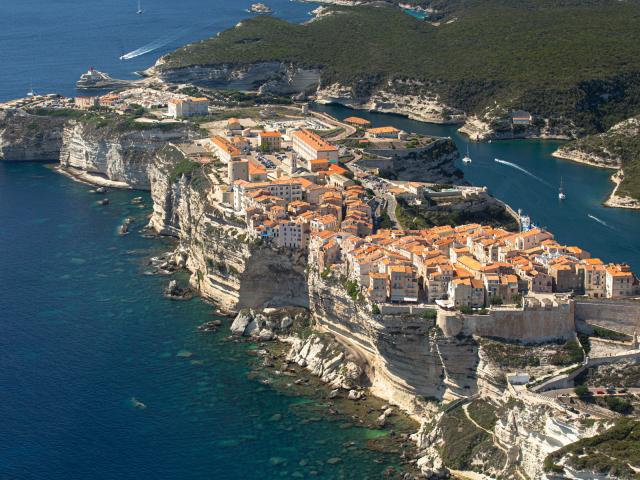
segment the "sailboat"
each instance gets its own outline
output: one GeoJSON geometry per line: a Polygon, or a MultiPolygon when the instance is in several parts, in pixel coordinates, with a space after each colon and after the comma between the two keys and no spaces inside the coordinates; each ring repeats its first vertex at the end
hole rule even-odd
{"type": "Polygon", "coordinates": [[[559,189],[558,198],[561,200],[565,200],[566,198],[566,194],[564,193],[563,186],[563,180],[561,176],[560,186],[559,189]]]}
{"type": "Polygon", "coordinates": [[[35,95],[35,91],[34,93],[32,82],[30,82],[30,88],[28,92],[27,93],[27,97],[34,97],[35,95]]]}
{"type": "Polygon", "coordinates": [[[137,14],[142,14],[143,12],[143,10],[141,6],[141,0],[138,0],[138,5],[137,14]]]}
{"type": "Polygon", "coordinates": [[[472,162],[472,160],[469,153],[469,147],[467,144],[467,151],[466,155],[462,158],[463,163],[467,164],[472,162]]]}

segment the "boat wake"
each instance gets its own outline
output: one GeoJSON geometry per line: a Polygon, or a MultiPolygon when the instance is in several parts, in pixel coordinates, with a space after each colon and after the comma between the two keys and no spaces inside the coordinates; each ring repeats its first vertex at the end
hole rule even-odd
{"type": "Polygon", "coordinates": [[[535,179],[547,186],[552,187],[549,183],[529,171],[518,165],[514,163],[508,161],[495,158],[495,162],[505,165],[518,170],[535,179]]]}
{"type": "Polygon", "coordinates": [[[129,60],[149,53],[159,49],[177,40],[184,35],[192,29],[183,29],[169,36],[162,37],[132,51],[124,54],[120,56],[120,60],[129,60]]]}
{"type": "Polygon", "coordinates": [[[589,214],[587,216],[591,219],[604,226],[612,230],[616,230],[616,229],[604,221],[593,215],[589,214]]]}

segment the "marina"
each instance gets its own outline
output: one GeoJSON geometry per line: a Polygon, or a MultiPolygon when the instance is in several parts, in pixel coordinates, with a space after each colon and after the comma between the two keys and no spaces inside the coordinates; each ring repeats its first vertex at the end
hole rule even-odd
{"type": "Polygon", "coordinates": [[[465,152],[468,147],[474,163],[465,165],[460,161],[466,180],[477,186],[487,186],[490,193],[506,203],[515,210],[520,209],[532,218],[533,222],[554,232],[558,241],[578,244],[593,254],[610,261],[627,262],[636,270],[640,269],[640,247],[636,239],[640,237],[640,212],[632,210],[609,208],[602,205],[611,192],[610,171],[555,158],[551,154],[564,143],[553,140],[505,140],[482,143],[471,142],[467,137],[458,133],[456,127],[418,122],[399,115],[354,110],[340,105],[315,105],[314,109],[326,112],[340,119],[356,115],[371,121],[374,126],[390,125],[412,132],[453,138],[460,152],[465,152]],[[563,191],[567,198],[563,201],[558,198],[558,186],[563,177],[563,191]],[[604,221],[605,225],[592,217],[604,221]]]}

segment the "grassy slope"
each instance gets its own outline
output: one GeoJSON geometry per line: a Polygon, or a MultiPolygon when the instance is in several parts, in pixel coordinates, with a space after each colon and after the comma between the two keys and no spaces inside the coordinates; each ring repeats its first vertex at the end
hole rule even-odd
{"type": "Polygon", "coordinates": [[[458,2],[450,18],[458,18],[455,22],[435,27],[393,8],[336,8],[341,12],[304,26],[291,24],[275,18],[262,17],[244,21],[242,27],[226,31],[221,36],[180,49],[166,57],[165,69],[196,64],[247,63],[268,60],[291,61],[301,65],[322,67],[324,84],[339,81],[354,85],[364,93],[373,85],[389,77],[422,79],[449,103],[470,111],[480,111],[496,99],[504,105],[527,108],[544,116],[569,116],[586,131],[600,131],[640,111],[640,3],[636,0],[621,2],[610,0],[573,1],[529,0],[470,0],[458,2]],[[609,93],[606,102],[601,93],[609,93]]]}
{"type": "Polygon", "coordinates": [[[565,456],[569,457],[568,463],[579,470],[592,471],[611,474],[615,478],[629,479],[640,477],[628,465],[640,466],[640,422],[624,418],[617,421],[616,425],[602,434],[587,438],[566,446],[550,454],[545,461],[545,469],[550,470],[562,470],[554,465],[565,456]]]}

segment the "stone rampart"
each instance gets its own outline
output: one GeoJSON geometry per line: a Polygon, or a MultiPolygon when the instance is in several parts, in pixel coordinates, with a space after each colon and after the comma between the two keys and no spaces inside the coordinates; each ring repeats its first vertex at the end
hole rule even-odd
{"type": "Polygon", "coordinates": [[[534,343],[563,338],[566,339],[575,337],[575,327],[573,305],[569,302],[549,308],[492,308],[487,315],[469,315],[454,311],[438,310],[437,324],[446,336],[473,335],[534,343]]]}
{"type": "Polygon", "coordinates": [[[589,325],[595,325],[632,335],[636,331],[640,331],[640,301],[625,300],[593,299],[575,299],[575,317],[578,324],[583,322],[589,325]]]}

